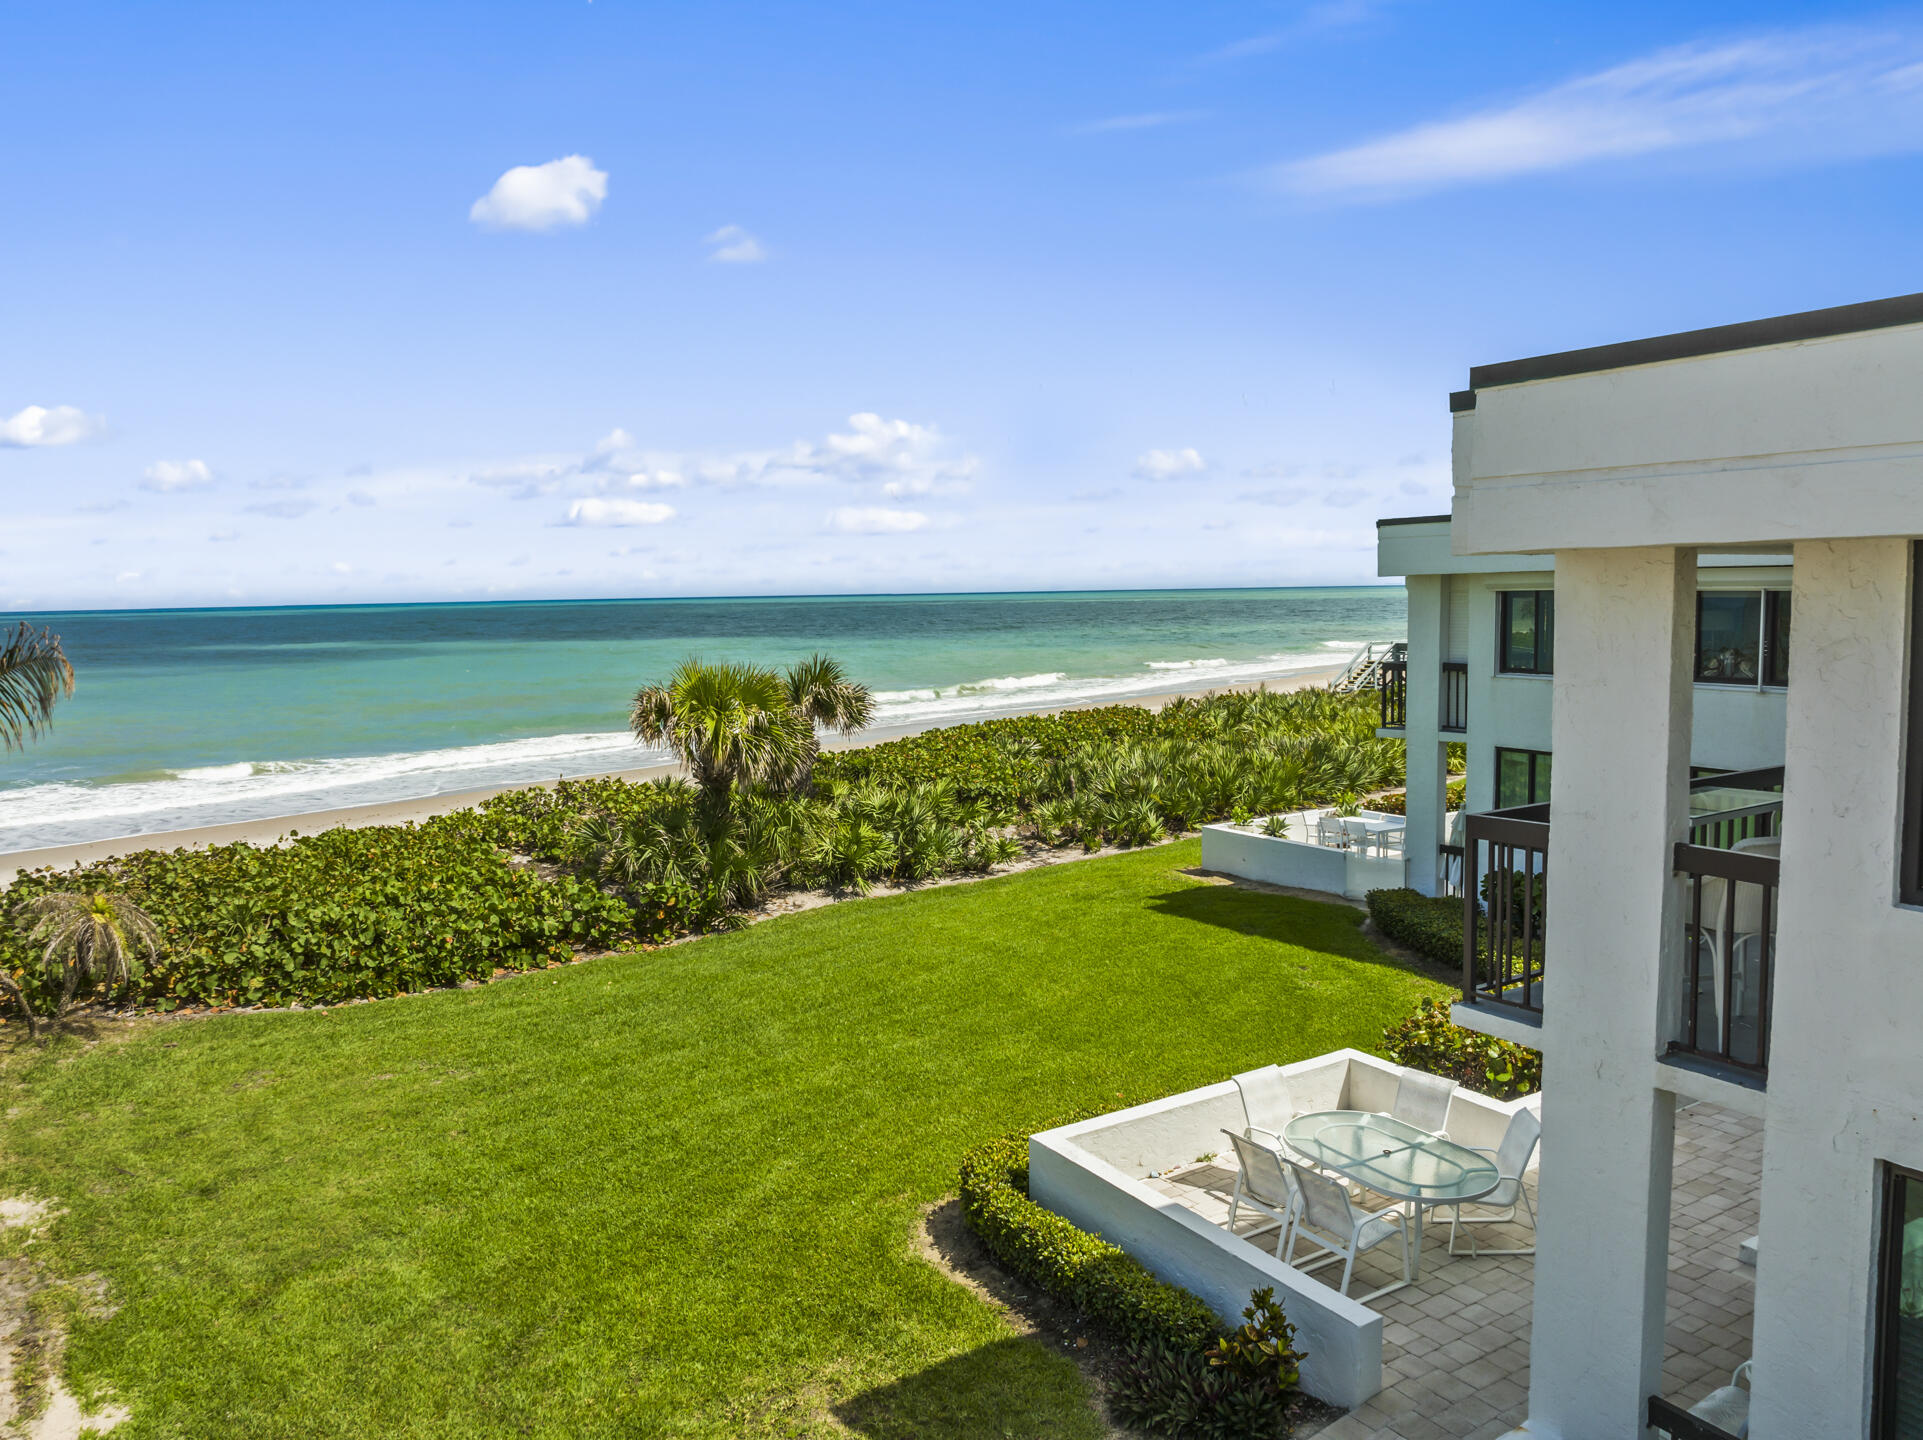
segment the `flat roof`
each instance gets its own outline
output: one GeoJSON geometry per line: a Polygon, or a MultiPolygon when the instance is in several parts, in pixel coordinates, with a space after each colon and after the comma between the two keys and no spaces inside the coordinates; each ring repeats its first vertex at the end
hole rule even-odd
{"type": "Polygon", "coordinates": [[[1379,518],[1375,522],[1379,528],[1386,526],[1406,525],[1430,523],[1448,523],[1452,518],[1450,514],[1379,518]]]}
{"type": "Polygon", "coordinates": [[[1468,390],[1451,393],[1450,410],[1462,411],[1475,409],[1475,392],[1480,389],[1833,336],[1923,322],[1923,292],[1906,295],[1532,357],[1471,368],[1468,390]]]}

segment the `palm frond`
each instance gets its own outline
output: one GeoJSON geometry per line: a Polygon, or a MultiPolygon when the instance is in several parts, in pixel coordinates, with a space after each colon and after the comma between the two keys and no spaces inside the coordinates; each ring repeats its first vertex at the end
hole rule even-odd
{"type": "Polygon", "coordinates": [[[65,656],[58,636],[47,630],[36,630],[23,620],[0,648],[0,747],[10,750],[21,746],[47,728],[56,701],[72,693],[74,685],[73,669],[65,656]]]}

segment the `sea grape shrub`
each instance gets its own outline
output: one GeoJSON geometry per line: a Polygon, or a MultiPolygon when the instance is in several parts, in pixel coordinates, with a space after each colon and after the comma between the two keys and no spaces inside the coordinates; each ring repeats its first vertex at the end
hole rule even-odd
{"type": "MultiPolygon", "coordinates": [[[[469,823],[453,817],[418,824],[332,830],[267,849],[240,843],[198,851],[146,851],[58,874],[43,870],[19,877],[0,904],[9,923],[30,897],[56,890],[116,889],[128,895],[152,916],[160,931],[162,954],[139,976],[135,1002],[165,1010],[184,1005],[281,1005],[388,996],[540,967],[570,958],[575,947],[607,948],[636,927],[629,905],[572,876],[551,881],[513,865],[469,823]]],[[[24,940],[17,922],[0,927],[0,966],[24,970],[24,940]]]]}
{"type": "Polygon", "coordinates": [[[1424,996],[1414,1014],[1384,1031],[1383,1055],[1399,1064],[1457,1080],[1458,1084],[1501,1100],[1517,1099],[1541,1089],[1541,1052],[1476,1032],[1452,1023],[1448,1006],[1435,999],[1424,996]]]}

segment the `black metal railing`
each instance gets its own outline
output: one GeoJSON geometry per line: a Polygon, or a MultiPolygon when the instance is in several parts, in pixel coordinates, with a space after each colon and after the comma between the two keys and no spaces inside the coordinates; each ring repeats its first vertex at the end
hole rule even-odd
{"type": "Polygon", "coordinates": [[[1673,866],[1685,879],[1683,991],[1677,1035],[1671,1037],[1667,1052],[1719,1062],[1761,1076],[1767,1072],[1779,861],[1770,855],[1681,843],[1675,847],[1673,866]]]}
{"type": "Polygon", "coordinates": [[[1466,662],[1443,661],[1440,668],[1440,700],[1439,729],[1446,732],[1465,732],[1468,727],[1468,667],[1466,662]]]}
{"type": "Polygon", "coordinates": [[[1463,999],[1470,1004],[1504,1006],[1538,1016],[1541,1011],[1547,901],[1546,868],[1549,837],[1549,805],[1540,804],[1464,816],[1463,895],[1464,912],[1463,999]]]}
{"type": "Polygon", "coordinates": [[[1464,846],[1444,843],[1438,845],[1437,878],[1436,894],[1440,896],[1459,896],[1465,893],[1463,884],[1464,846]]]}
{"type": "Polygon", "coordinates": [[[1406,727],[1407,659],[1386,661],[1381,667],[1379,691],[1380,709],[1380,727],[1384,729],[1401,729],[1406,727]]]}
{"type": "Polygon", "coordinates": [[[1697,778],[1689,784],[1692,792],[1714,789],[1738,789],[1773,793],[1776,798],[1748,806],[1713,812],[1692,820],[1689,844],[1727,850],[1745,840],[1776,837],[1780,825],[1784,766],[1776,766],[1738,772],[1729,772],[1697,778]]]}
{"type": "Polygon", "coordinates": [[[1652,1396],[1647,1399],[1646,1423],[1648,1427],[1664,1432],[1673,1440],[1737,1440],[1736,1436],[1709,1422],[1689,1414],[1687,1410],[1659,1397],[1652,1396]]]}

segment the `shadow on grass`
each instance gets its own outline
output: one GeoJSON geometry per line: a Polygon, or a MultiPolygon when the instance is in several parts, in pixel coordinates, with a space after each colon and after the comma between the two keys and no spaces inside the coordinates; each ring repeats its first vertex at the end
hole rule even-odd
{"type": "Polygon", "coordinates": [[[969,1439],[976,1437],[1041,1437],[1091,1433],[1093,1422],[1084,1402],[1072,1399],[1077,1386],[1060,1372],[1071,1363],[1051,1355],[1030,1339],[1010,1338],[978,1347],[886,1385],[867,1390],[833,1407],[834,1416],[857,1434],[878,1440],[969,1439]]]}
{"type": "Polygon", "coordinates": [[[1344,903],[1311,900],[1288,894],[1244,888],[1233,884],[1207,883],[1148,897],[1147,906],[1156,913],[1227,929],[1240,934],[1433,978],[1441,972],[1433,965],[1413,957],[1394,954],[1362,931],[1367,913],[1344,903]]]}

